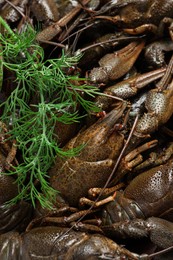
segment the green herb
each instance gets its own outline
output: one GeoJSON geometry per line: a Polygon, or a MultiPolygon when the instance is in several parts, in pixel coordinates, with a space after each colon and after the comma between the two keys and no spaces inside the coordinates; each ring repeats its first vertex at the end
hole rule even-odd
{"type": "Polygon", "coordinates": [[[36,32],[28,25],[26,31],[20,34],[14,33],[3,19],[0,16],[0,23],[4,29],[4,33],[0,35],[0,50],[3,58],[0,59],[1,65],[0,70],[2,75],[2,66],[10,71],[15,72],[16,78],[15,82],[16,86],[6,101],[1,106],[3,109],[3,114],[0,119],[8,125],[11,123],[12,128],[8,131],[12,140],[16,139],[18,147],[22,155],[22,162],[8,173],[4,174],[14,174],[17,176],[16,181],[19,188],[19,195],[9,202],[13,204],[22,199],[31,200],[35,207],[35,201],[38,199],[43,207],[51,207],[57,191],[53,190],[49,185],[47,172],[54,160],[55,156],[74,156],[80,151],[81,147],[67,151],[63,151],[58,145],[54,137],[54,127],[57,121],[63,122],[65,124],[69,124],[79,121],[80,117],[77,110],[77,104],[79,104],[88,112],[89,110],[98,111],[98,108],[90,101],[85,98],[87,96],[94,97],[98,92],[97,88],[85,84],[77,86],[72,83],[75,81],[80,83],[84,80],[76,76],[70,76],[65,73],[66,69],[77,64],[80,57],[69,57],[63,53],[60,59],[51,59],[44,61],[44,50],[35,42],[36,32]],[[37,102],[29,104],[35,95],[37,102]],[[39,182],[39,189],[34,185],[35,181],[39,182]],[[72,114],[69,109],[74,111],[72,114]]]}

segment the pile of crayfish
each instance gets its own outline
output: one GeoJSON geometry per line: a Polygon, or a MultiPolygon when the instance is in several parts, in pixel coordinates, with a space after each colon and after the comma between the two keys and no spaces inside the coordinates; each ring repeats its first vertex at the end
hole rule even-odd
{"type": "Polygon", "coordinates": [[[78,71],[88,84],[97,86],[101,94],[92,100],[100,109],[99,113],[92,112],[77,126],[65,126],[68,136],[64,136],[64,131],[58,131],[58,123],[56,127],[59,137],[59,141],[65,151],[79,146],[83,146],[79,154],[65,159],[58,157],[48,172],[50,179],[50,186],[59,191],[53,210],[42,208],[39,202],[34,209],[29,201],[20,201],[17,205],[7,206],[6,202],[18,195],[18,188],[14,178],[1,173],[9,170],[11,165],[15,165],[17,160],[16,142],[5,138],[8,132],[6,126],[1,121],[0,150],[1,154],[0,169],[0,259],[26,260],[31,259],[137,259],[173,259],[173,185],[173,131],[172,127],[173,97],[173,1],[159,0],[120,0],[114,1],[106,0],[94,1],[90,0],[72,1],[45,0],[41,1],[35,0],[30,1],[24,0],[1,0],[0,5],[0,14],[13,29],[21,25],[26,16],[34,23],[40,22],[43,28],[37,35],[37,41],[49,52],[53,53],[55,46],[51,43],[56,43],[56,54],[67,50],[73,55],[82,54],[82,58],[72,72],[78,71]]]}

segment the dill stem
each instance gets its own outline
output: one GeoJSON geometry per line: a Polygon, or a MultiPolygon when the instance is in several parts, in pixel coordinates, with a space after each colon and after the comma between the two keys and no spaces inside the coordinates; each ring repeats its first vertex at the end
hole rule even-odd
{"type": "Polygon", "coordinates": [[[0,16],[0,24],[2,24],[2,25],[12,37],[15,41],[16,40],[18,39],[14,32],[13,31],[3,18],[0,16]]]}

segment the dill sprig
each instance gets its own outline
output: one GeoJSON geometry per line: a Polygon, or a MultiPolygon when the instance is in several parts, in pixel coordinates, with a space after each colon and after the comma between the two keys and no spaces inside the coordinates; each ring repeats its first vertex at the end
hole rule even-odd
{"type": "Polygon", "coordinates": [[[9,202],[13,204],[22,199],[31,200],[34,206],[37,199],[43,207],[51,207],[57,191],[50,187],[47,172],[54,160],[55,155],[64,157],[76,155],[82,147],[66,151],[59,147],[54,137],[54,128],[57,121],[69,124],[79,121],[80,117],[77,108],[79,103],[87,112],[90,110],[98,111],[98,108],[89,100],[85,96],[93,97],[99,93],[97,88],[86,84],[79,84],[84,80],[77,75],[73,76],[68,75],[64,72],[71,66],[76,65],[80,57],[69,57],[62,52],[61,58],[57,59],[51,59],[44,61],[44,49],[35,42],[36,32],[28,25],[26,31],[20,34],[14,33],[5,21],[0,16],[0,23],[3,27],[4,31],[0,36],[1,64],[1,73],[3,67],[15,73],[16,77],[15,83],[16,87],[11,93],[5,102],[0,105],[3,109],[3,113],[0,119],[6,124],[11,126],[8,133],[11,139],[16,141],[22,156],[22,162],[7,173],[3,174],[14,174],[19,188],[19,194],[9,202]],[[35,181],[39,182],[39,189],[35,185],[35,181]],[[35,95],[36,101],[32,101],[35,95]],[[75,86],[74,82],[78,82],[75,86]]]}

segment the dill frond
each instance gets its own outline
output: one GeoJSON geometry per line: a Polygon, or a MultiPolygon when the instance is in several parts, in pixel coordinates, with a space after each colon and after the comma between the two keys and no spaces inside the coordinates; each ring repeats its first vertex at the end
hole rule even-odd
{"type": "Polygon", "coordinates": [[[37,199],[43,207],[51,207],[57,192],[49,184],[47,172],[57,155],[62,157],[75,156],[83,147],[79,147],[71,150],[65,151],[59,147],[54,138],[54,128],[57,121],[69,124],[80,121],[80,116],[76,110],[79,103],[87,112],[91,110],[98,111],[100,110],[89,100],[85,97],[93,97],[99,93],[98,88],[84,84],[80,85],[83,80],[77,76],[70,76],[65,74],[65,69],[77,64],[80,57],[69,57],[62,52],[61,58],[57,59],[52,59],[44,61],[44,50],[39,46],[35,40],[36,33],[29,25],[24,33],[20,34],[14,33],[4,20],[0,16],[0,23],[4,28],[4,33],[0,34],[1,53],[0,62],[1,75],[3,67],[15,73],[16,77],[16,86],[5,102],[0,105],[3,110],[1,120],[8,125],[10,121],[12,126],[9,130],[8,134],[12,140],[16,139],[18,148],[21,152],[22,158],[22,162],[7,173],[3,174],[14,174],[19,188],[19,194],[9,202],[13,204],[22,199],[29,200],[34,206],[37,199]],[[33,96],[36,96],[37,102],[32,104],[31,101],[33,96]],[[72,108],[74,112],[70,114],[68,108],[72,108]],[[39,188],[33,184],[37,181],[39,184],[39,188]],[[77,87],[73,82],[78,82],[77,87]]]}

